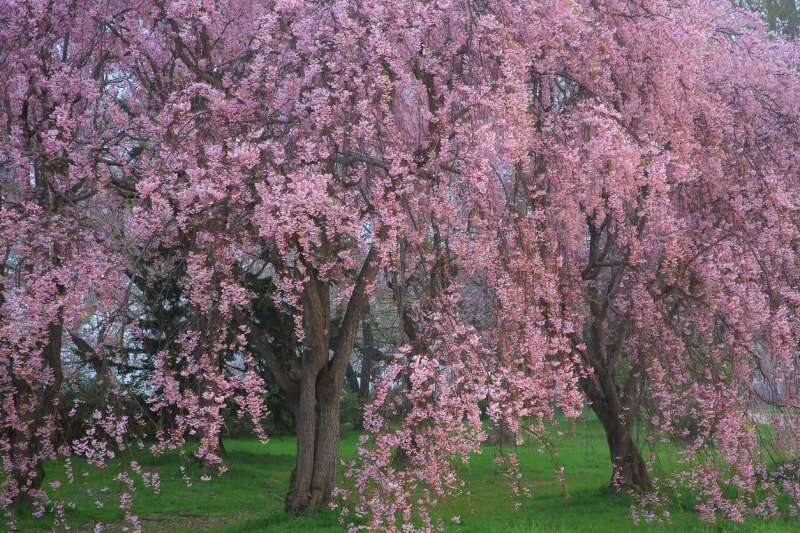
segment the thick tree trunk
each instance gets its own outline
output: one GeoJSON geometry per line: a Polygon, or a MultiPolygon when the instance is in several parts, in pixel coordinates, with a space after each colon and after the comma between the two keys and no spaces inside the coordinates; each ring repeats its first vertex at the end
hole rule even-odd
{"type": "Polygon", "coordinates": [[[53,373],[53,381],[38,391],[26,382],[18,382],[17,387],[20,395],[29,397],[22,401],[38,402],[32,415],[34,419],[30,433],[12,430],[10,454],[14,463],[11,475],[19,490],[12,500],[12,506],[21,506],[30,504],[34,498],[34,494],[40,490],[45,477],[45,471],[39,454],[44,444],[36,434],[47,416],[54,414],[57,402],[55,401],[63,382],[63,373],[61,361],[61,354],[63,330],[63,319],[60,315],[57,320],[48,326],[48,342],[43,351],[43,357],[53,373]],[[34,400],[33,395],[41,395],[34,400]]]}
{"type": "Polygon", "coordinates": [[[639,492],[647,490],[651,487],[646,464],[631,431],[631,419],[624,416],[631,417],[634,413],[626,411],[623,407],[617,386],[609,377],[600,380],[588,379],[583,382],[584,389],[591,402],[592,408],[603,426],[606,436],[613,470],[611,484],[617,488],[639,492]]]}
{"type": "Polygon", "coordinates": [[[296,461],[290,484],[290,488],[285,501],[286,511],[295,514],[303,514],[323,509],[329,503],[331,491],[335,483],[339,444],[340,426],[340,402],[341,382],[323,371],[317,381],[310,381],[302,384],[296,415],[297,446],[296,461]]]}
{"type": "MultiPolygon", "coordinates": [[[[303,292],[303,317],[305,336],[301,355],[293,350],[276,353],[264,334],[263,326],[240,312],[235,318],[252,329],[247,339],[251,347],[268,366],[274,378],[294,407],[297,440],[296,449],[296,461],[285,500],[286,511],[297,515],[321,510],[329,501],[336,476],[340,427],[341,394],[356,339],[357,328],[365,313],[369,297],[367,289],[377,276],[379,261],[377,249],[372,247],[364,261],[342,318],[337,321],[336,335],[331,338],[331,285],[320,279],[312,269],[303,292]]],[[[382,231],[378,238],[386,237],[382,231]]]]}
{"type": "Polygon", "coordinates": [[[632,424],[637,420],[643,371],[642,361],[631,359],[626,351],[626,344],[632,325],[632,317],[628,312],[620,318],[609,319],[609,314],[614,296],[625,271],[625,263],[607,270],[607,277],[599,277],[610,254],[614,252],[615,235],[610,232],[611,217],[607,214],[599,228],[591,217],[587,219],[589,234],[589,263],[582,272],[582,279],[592,282],[586,287],[591,318],[586,328],[586,346],[583,358],[590,373],[581,382],[583,389],[605,430],[613,470],[611,483],[614,488],[639,492],[648,490],[651,486],[646,464],[631,431],[632,424]],[[626,372],[621,370],[620,362],[626,358],[630,365],[626,372]],[[624,386],[619,386],[616,381],[625,376],[624,386]]]}
{"type": "Polygon", "coordinates": [[[337,464],[340,433],[340,393],[342,386],[336,379],[329,377],[324,373],[317,385],[319,412],[315,445],[314,468],[312,479],[309,505],[310,509],[321,509],[329,503],[331,491],[335,483],[336,468],[337,464]]]}
{"type": "Polygon", "coordinates": [[[307,512],[310,499],[310,487],[313,474],[316,434],[316,385],[314,380],[306,379],[300,385],[300,395],[296,415],[296,460],[289,491],[286,498],[286,511],[296,514],[307,512]]]}
{"type": "Polygon", "coordinates": [[[619,422],[619,417],[614,413],[605,413],[601,414],[602,410],[595,409],[606,433],[613,470],[612,479],[612,485],[619,488],[637,491],[637,492],[649,489],[651,485],[646,466],[640,450],[631,433],[629,424],[619,422]]]}

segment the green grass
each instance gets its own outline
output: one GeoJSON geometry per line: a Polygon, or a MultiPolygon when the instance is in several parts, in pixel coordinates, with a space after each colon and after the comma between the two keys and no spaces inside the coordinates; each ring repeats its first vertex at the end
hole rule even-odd
{"type": "MultiPolygon", "coordinates": [[[[469,492],[447,499],[433,514],[445,522],[448,531],[520,533],[524,532],[653,531],[753,532],[800,531],[800,522],[785,520],[762,521],[751,520],[741,525],[728,524],[708,525],[700,522],[688,505],[676,502],[671,505],[671,521],[664,526],[652,525],[634,526],[629,515],[630,500],[609,490],[610,468],[606,444],[601,428],[592,415],[575,423],[574,429],[567,423],[562,436],[554,437],[558,454],[555,460],[532,445],[516,448],[523,471],[533,491],[532,497],[523,499],[520,510],[514,510],[504,478],[498,472],[494,461],[498,449],[489,445],[462,468],[469,492]],[[566,492],[553,474],[556,463],[566,466],[566,492]],[[450,517],[460,516],[460,526],[451,524],[450,517]]],[[[183,463],[196,479],[201,468],[174,455],[157,458],[142,456],[138,461],[145,467],[158,467],[161,477],[161,493],[156,496],[150,489],[139,488],[133,509],[141,519],[144,531],[171,532],[203,531],[224,532],[340,532],[345,529],[338,524],[336,511],[328,511],[307,517],[292,517],[282,513],[283,498],[293,464],[294,439],[276,436],[266,445],[247,439],[226,439],[226,460],[230,469],[225,475],[206,482],[196,481],[189,489],[181,479],[179,467],[183,463]]],[[[80,531],[90,531],[94,523],[112,524],[104,531],[121,531],[124,524],[113,494],[119,487],[109,471],[102,471],[75,464],[76,484],[66,484],[57,492],[76,502],[78,508],[67,511],[68,522],[80,531]],[[96,509],[93,503],[98,494],[106,500],[103,509],[96,509]],[[85,494],[87,487],[95,492],[92,496],[85,494]]],[[[52,514],[37,521],[27,514],[18,516],[20,530],[51,530],[52,514]]],[[[350,432],[343,436],[342,455],[349,458],[354,452],[358,434],[350,432]]],[[[53,464],[48,469],[48,481],[66,479],[63,469],[53,464]]],[[[659,449],[659,461],[667,468],[675,461],[668,449],[659,449]]]]}

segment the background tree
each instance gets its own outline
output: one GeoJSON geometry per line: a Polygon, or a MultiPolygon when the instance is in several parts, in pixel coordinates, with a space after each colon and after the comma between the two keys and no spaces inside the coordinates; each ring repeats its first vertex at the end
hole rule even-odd
{"type": "MultiPolygon", "coordinates": [[[[354,471],[358,510],[372,516],[371,528],[393,527],[415,512],[429,518],[414,499],[423,486],[434,500],[459,487],[449,460],[477,449],[482,427],[469,414],[483,396],[494,419],[536,435],[558,397],[568,411],[578,406],[569,393],[579,385],[607,432],[614,486],[649,493],[654,485],[632,429],[642,419],[656,435],[686,440],[690,425],[695,434],[683,452],[704,519],[736,519],[771,507],[756,496],[768,476],[750,413],[765,366],[782,375],[796,374],[796,222],[797,58],[794,46],[759,31],[759,21],[723,3],[594,2],[577,9],[554,4],[536,11],[506,2],[471,7],[465,20],[444,9],[424,20],[406,20],[394,31],[414,33],[427,63],[442,66],[416,74],[431,116],[428,135],[444,130],[448,146],[459,146],[458,158],[445,159],[449,173],[427,192],[435,205],[422,213],[433,241],[419,263],[429,303],[423,333],[431,349],[418,351],[412,342],[388,370],[367,419],[373,445],[361,448],[362,460],[354,471]],[[400,449],[413,458],[401,472],[386,449],[400,449]],[[477,295],[488,321],[477,320],[469,305],[477,295]],[[477,103],[461,93],[461,84],[484,91],[477,103]],[[390,393],[404,382],[412,385],[399,399],[390,393]],[[724,459],[720,465],[709,459],[712,447],[724,459]],[[401,413],[400,429],[384,421],[401,413]],[[451,107],[432,108],[440,100],[451,107]],[[545,372],[561,367],[551,379],[545,372]],[[570,379],[575,364],[579,380],[570,379]],[[653,410],[643,419],[642,406],[653,410]]],[[[796,420],[796,391],[784,380],[786,394],[780,402],[789,419],[796,420]]]]}
{"type": "Polygon", "coordinates": [[[796,0],[735,0],[734,5],[752,10],[759,14],[767,23],[770,31],[778,31],[784,34],[791,39],[795,39],[798,34],[798,8],[796,0]]]}
{"type": "Polygon", "coordinates": [[[131,118],[124,111],[123,98],[116,99],[115,52],[110,38],[92,19],[106,14],[100,6],[88,12],[75,1],[46,6],[3,2],[0,35],[2,147],[0,151],[0,240],[3,249],[2,304],[0,324],[0,392],[3,407],[0,416],[0,452],[8,481],[3,484],[0,499],[3,507],[29,501],[41,504],[42,462],[64,451],[58,441],[60,392],[66,385],[62,357],[66,332],[76,330],[90,313],[102,320],[112,317],[115,307],[106,303],[119,299],[123,264],[119,248],[109,245],[120,225],[114,211],[121,209],[119,190],[128,190],[121,171],[127,166],[126,134],[131,118]]]}

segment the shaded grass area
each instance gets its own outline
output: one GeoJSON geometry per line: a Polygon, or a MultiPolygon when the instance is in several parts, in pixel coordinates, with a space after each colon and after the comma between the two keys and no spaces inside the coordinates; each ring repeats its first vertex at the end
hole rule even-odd
{"type": "MultiPolygon", "coordinates": [[[[488,446],[461,469],[467,484],[467,492],[447,498],[433,515],[443,521],[448,531],[477,532],[670,531],[735,532],[800,531],[800,521],[779,519],[768,522],[752,519],[744,524],[705,524],[699,521],[686,500],[673,502],[670,507],[671,521],[664,525],[634,525],[629,514],[630,500],[608,488],[611,473],[604,433],[592,414],[572,424],[565,422],[561,435],[553,434],[554,453],[542,453],[537,445],[527,445],[515,448],[503,447],[503,452],[516,451],[533,497],[521,499],[521,508],[515,511],[506,482],[495,463],[499,448],[488,446]],[[553,471],[558,464],[566,468],[566,485],[560,482],[553,471]],[[459,526],[450,522],[453,516],[459,516],[459,526]]],[[[134,457],[146,469],[158,468],[161,479],[160,495],[140,486],[135,496],[134,511],[140,518],[144,531],[165,532],[211,531],[219,533],[250,532],[342,532],[335,510],[306,517],[293,517],[283,513],[283,501],[294,460],[294,438],[276,436],[266,446],[249,439],[226,439],[226,460],[230,470],[223,476],[200,482],[201,467],[175,454],[155,458],[144,455],[134,457]],[[192,488],[182,478],[181,465],[192,478],[192,488]]],[[[77,463],[73,466],[76,484],[67,484],[63,466],[49,465],[47,481],[61,480],[63,486],[53,493],[76,503],[78,507],[65,513],[73,530],[90,531],[97,522],[109,524],[104,531],[122,531],[125,524],[116,497],[122,484],[113,480],[113,468],[102,471],[77,463]],[[94,507],[96,499],[104,503],[101,509],[94,507]]],[[[22,531],[51,530],[54,517],[49,514],[37,521],[28,514],[18,516],[18,526],[22,531]]],[[[354,432],[345,432],[342,444],[342,457],[353,457],[358,435],[354,432]]],[[[659,461],[665,469],[674,464],[674,456],[665,448],[659,450],[659,461]]]]}

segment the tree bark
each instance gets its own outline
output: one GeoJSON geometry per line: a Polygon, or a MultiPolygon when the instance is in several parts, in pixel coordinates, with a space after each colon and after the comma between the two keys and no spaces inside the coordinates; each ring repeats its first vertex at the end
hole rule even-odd
{"type": "Polygon", "coordinates": [[[342,388],[341,380],[324,372],[317,384],[319,412],[315,445],[314,450],[314,470],[311,485],[309,505],[310,509],[320,509],[327,505],[335,482],[336,468],[337,464],[340,432],[340,392],[342,388]]]}
{"type": "MultiPolygon", "coordinates": [[[[587,298],[591,316],[587,329],[586,348],[581,352],[589,374],[581,380],[581,385],[606,433],[613,473],[611,483],[613,487],[640,492],[648,490],[651,486],[646,464],[630,429],[638,416],[643,370],[641,359],[632,359],[626,352],[626,343],[633,323],[630,313],[612,321],[609,317],[611,305],[626,269],[627,249],[615,250],[616,235],[611,231],[611,216],[607,214],[598,227],[593,217],[587,217],[589,240],[589,262],[580,275],[587,282],[587,298]],[[617,266],[607,267],[608,260],[615,252],[625,259],[617,266]],[[617,371],[623,358],[631,364],[626,373],[617,371]],[[620,387],[617,382],[618,377],[626,374],[624,386],[620,387]],[[604,276],[600,276],[601,271],[607,272],[604,276]]],[[[643,227],[644,221],[639,221],[639,232],[643,227]]]]}
{"type": "Polygon", "coordinates": [[[34,418],[30,433],[12,430],[10,454],[14,463],[11,475],[19,490],[12,500],[12,506],[23,506],[31,503],[33,499],[32,493],[40,490],[45,477],[45,473],[41,458],[38,456],[43,446],[37,433],[47,417],[54,414],[56,409],[56,398],[63,382],[63,372],[61,358],[63,328],[63,318],[60,310],[58,318],[48,326],[48,342],[43,349],[43,357],[53,373],[53,380],[39,390],[28,383],[18,382],[17,386],[18,394],[28,396],[27,401],[37,402],[37,407],[30,415],[34,418]],[[33,395],[41,396],[33,400],[33,395]]]}
{"type": "MultiPolygon", "coordinates": [[[[329,282],[321,280],[309,266],[309,278],[303,290],[303,306],[304,344],[302,353],[298,354],[293,349],[278,352],[270,341],[262,317],[257,321],[242,312],[235,312],[235,320],[249,328],[248,343],[251,349],[267,366],[293,407],[296,423],[296,463],[290,479],[290,487],[285,499],[286,511],[293,514],[304,514],[322,509],[329,501],[336,477],[340,429],[341,394],[351,359],[358,327],[368,306],[368,289],[377,275],[379,259],[377,249],[372,248],[365,259],[335,336],[331,337],[330,295],[331,287],[329,282]]],[[[286,346],[296,346],[287,341],[286,346]]]]}
{"type": "Polygon", "coordinates": [[[296,461],[285,503],[287,512],[294,514],[301,514],[322,509],[329,503],[331,491],[334,487],[339,449],[340,431],[340,395],[343,384],[341,378],[323,370],[316,381],[309,381],[303,384],[298,407],[296,431],[297,436],[296,461]]]}
{"type": "Polygon", "coordinates": [[[305,379],[300,386],[300,395],[296,415],[296,460],[290,483],[290,488],[285,501],[286,511],[293,514],[300,514],[308,510],[311,497],[311,483],[315,462],[317,424],[316,419],[316,385],[315,380],[305,379]]]}
{"type": "MultiPolygon", "coordinates": [[[[641,492],[648,490],[651,486],[646,464],[631,431],[631,423],[634,412],[624,409],[617,386],[609,376],[601,374],[600,379],[588,378],[583,381],[584,390],[591,401],[591,405],[603,427],[606,435],[612,466],[612,474],[611,485],[616,488],[641,492]],[[630,419],[622,416],[627,412],[630,419]]],[[[635,374],[628,378],[629,382],[638,378],[635,374]]]]}
{"type": "Polygon", "coordinates": [[[612,419],[603,424],[606,433],[613,469],[612,485],[619,488],[631,490],[638,492],[645,491],[651,487],[646,464],[643,459],[641,452],[632,437],[629,426],[613,422],[612,419]]]}
{"type": "Polygon", "coordinates": [[[369,396],[372,377],[372,373],[375,363],[380,357],[380,353],[376,345],[372,326],[369,315],[369,309],[367,309],[364,319],[362,321],[362,333],[365,348],[362,361],[358,394],[362,402],[366,402],[369,396]]]}

